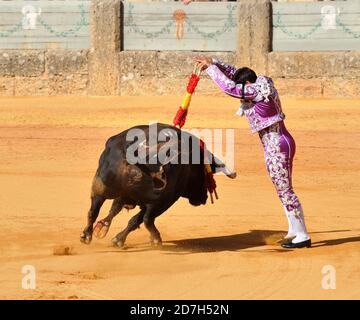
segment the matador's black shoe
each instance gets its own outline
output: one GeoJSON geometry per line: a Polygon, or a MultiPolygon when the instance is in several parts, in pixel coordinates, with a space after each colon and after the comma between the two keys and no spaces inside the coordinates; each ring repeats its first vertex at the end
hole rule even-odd
{"type": "Polygon", "coordinates": [[[286,242],[284,242],[280,245],[284,248],[290,249],[297,248],[305,248],[303,247],[310,248],[311,246],[311,239],[308,239],[308,240],[297,243],[293,243],[292,241],[286,242]]]}

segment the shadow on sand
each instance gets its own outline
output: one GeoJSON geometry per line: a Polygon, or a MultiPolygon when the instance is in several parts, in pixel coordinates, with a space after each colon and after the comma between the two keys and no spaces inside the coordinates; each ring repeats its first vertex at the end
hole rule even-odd
{"type": "Polygon", "coordinates": [[[256,247],[267,245],[275,245],[287,232],[268,230],[251,230],[246,233],[229,235],[223,236],[176,240],[163,243],[163,250],[169,250],[169,251],[194,253],[205,252],[235,251],[256,247]]]}
{"type": "MultiPolygon", "coordinates": [[[[168,241],[164,242],[162,247],[158,249],[167,253],[184,254],[213,252],[232,251],[236,251],[268,245],[277,247],[271,247],[265,250],[267,252],[288,252],[293,250],[282,249],[278,244],[286,233],[285,231],[263,230],[251,230],[246,233],[229,235],[212,237],[185,239],[168,241]]],[[[347,237],[347,238],[323,240],[315,242],[313,242],[313,248],[328,246],[339,245],[351,242],[360,242],[360,236],[347,237]]],[[[130,245],[126,245],[122,250],[115,249],[110,252],[143,252],[157,249],[149,246],[149,243],[142,243],[134,246],[130,245]]],[[[314,232],[311,234],[323,234],[341,232],[348,232],[352,230],[333,230],[329,231],[324,231],[314,232]]],[[[263,247],[260,251],[264,251],[263,247]]]]}
{"type": "Polygon", "coordinates": [[[323,240],[315,242],[313,242],[312,247],[314,248],[326,246],[331,246],[344,244],[354,242],[359,242],[360,240],[360,236],[354,236],[352,237],[336,239],[323,240]]]}
{"type": "MultiPolygon", "coordinates": [[[[167,241],[163,242],[162,247],[158,249],[165,252],[181,254],[215,252],[228,251],[235,251],[267,245],[275,245],[287,233],[283,231],[261,230],[251,230],[246,233],[230,235],[211,237],[186,239],[167,241]]],[[[149,243],[144,243],[133,246],[130,244],[125,245],[123,252],[142,252],[157,249],[149,246],[149,243]]]]}

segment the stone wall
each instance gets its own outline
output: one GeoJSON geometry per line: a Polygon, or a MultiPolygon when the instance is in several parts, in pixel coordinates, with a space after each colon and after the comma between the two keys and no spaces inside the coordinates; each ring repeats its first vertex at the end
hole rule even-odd
{"type": "Polygon", "coordinates": [[[89,79],[89,50],[60,50],[0,50],[0,95],[13,95],[17,96],[38,95],[84,95],[88,93],[89,79]]]}
{"type": "MultiPolygon", "coordinates": [[[[360,96],[360,52],[271,52],[271,5],[270,0],[238,0],[238,51],[233,53],[223,53],[209,52],[205,55],[213,56],[236,66],[248,66],[256,70],[258,74],[265,74],[272,77],[281,95],[298,97],[329,98],[351,98],[360,96]]],[[[178,94],[185,91],[186,79],[191,71],[193,64],[191,58],[197,53],[191,52],[151,52],[147,51],[139,52],[124,51],[119,54],[120,66],[120,95],[172,94],[178,94]]],[[[222,94],[216,86],[208,77],[203,77],[199,84],[199,91],[203,95],[218,95],[222,94]]]]}
{"type": "MultiPolygon", "coordinates": [[[[200,53],[187,52],[161,51],[162,52],[149,51],[145,52],[133,51],[120,52],[120,95],[135,95],[162,94],[167,95],[178,94],[182,95],[185,91],[188,79],[193,69],[194,65],[192,57],[200,53]]],[[[222,94],[216,87],[208,77],[204,77],[199,83],[198,91],[202,94],[222,94]]],[[[213,52],[212,55],[230,63],[235,65],[236,59],[236,53],[213,52]]]]}
{"type": "Polygon", "coordinates": [[[90,54],[90,73],[89,94],[96,95],[117,95],[119,92],[119,80],[120,76],[119,65],[119,57],[121,41],[120,37],[121,31],[121,4],[119,0],[94,0],[92,6],[90,13],[91,37],[92,46],[90,54]]]}
{"type": "Polygon", "coordinates": [[[287,53],[273,52],[269,54],[269,67],[268,72],[273,78],[282,93],[289,96],[312,97],[325,97],[327,98],[340,97],[348,98],[360,96],[360,52],[321,52],[287,53]]]}
{"type": "MultiPolygon", "coordinates": [[[[93,0],[91,12],[91,31],[92,45],[90,50],[0,50],[0,95],[158,95],[183,94],[188,77],[193,67],[192,57],[200,52],[168,51],[121,51],[121,26],[122,8],[120,0],[93,0]]],[[[269,0],[239,0],[238,16],[239,32],[237,53],[211,52],[205,53],[237,66],[246,65],[253,68],[260,74],[266,74],[272,77],[281,94],[285,96],[339,98],[360,97],[360,52],[271,52],[271,5],[269,0]]],[[[198,90],[202,95],[218,95],[222,94],[209,78],[205,77],[200,81],[198,90]]]]}

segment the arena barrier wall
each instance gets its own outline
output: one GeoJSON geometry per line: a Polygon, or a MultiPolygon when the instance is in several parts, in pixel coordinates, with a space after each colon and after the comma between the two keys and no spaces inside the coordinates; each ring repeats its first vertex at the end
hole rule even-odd
{"type": "MultiPolygon", "coordinates": [[[[178,94],[183,91],[184,84],[193,67],[192,56],[200,54],[210,55],[239,66],[249,66],[259,73],[271,76],[282,95],[301,97],[344,98],[359,97],[360,88],[360,2],[351,0],[345,1],[294,3],[280,3],[267,0],[239,0],[235,2],[194,2],[187,6],[177,1],[131,1],[109,0],[77,1],[46,1],[0,0],[0,95],[10,96],[45,95],[135,95],[178,94]]],[[[220,95],[221,93],[208,77],[203,78],[197,90],[203,95],[220,95]]]]}

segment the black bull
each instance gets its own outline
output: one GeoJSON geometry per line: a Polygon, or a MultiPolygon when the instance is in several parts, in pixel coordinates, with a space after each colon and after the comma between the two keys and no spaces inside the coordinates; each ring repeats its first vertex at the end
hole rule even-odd
{"type": "MultiPolygon", "coordinates": [[[[200,140],[195,136],[168,125],[156,123],[154,131],[151,126],[136,126],[110,138],[106,143],[105,149],[101,155],[98,168],[92,183],[91,202],[91,207],[88,213],[88,222],[81,235],[80,241],[87,244],[91,242],[93,234],[101,238],[105,236],[109,229],[112,219],[124,208],[131,209],[139,205],[140,211],[129,220],[127,227],[113,238],[112,243],[119,247],[123,246],[129,233],[136,230],[142,222],[150,233],[151,244],[161,245],[161,236],[154,223],[156,218],[168,209],[181,197],[187,198],[192,205],[197,206],[206,203],[208,197],[205,182],[205,178],[203,149],[199,148],[200,140]],[[106,199],[114,199],[108,216],[94,226],[101,207],[106,199]],[[143,132],[143,138],[139,135],[129,142],[129,134],[143,132]],[[135,151],[130,154],[136,156],[138,161],[129,161],[129,150],[135,151]],[[158,154],[160,150],[165,150],[165,156],[162,162],[158,154]],[[160,131],[165,138],[160,141],[160,131]],[[156,141],[152,144],[148,142],[156,141]]],[[[210,164],[213,172],[221,170],[230,177],[234,177],[222,162],[209,153],[211,159],[210,164]]]]}

